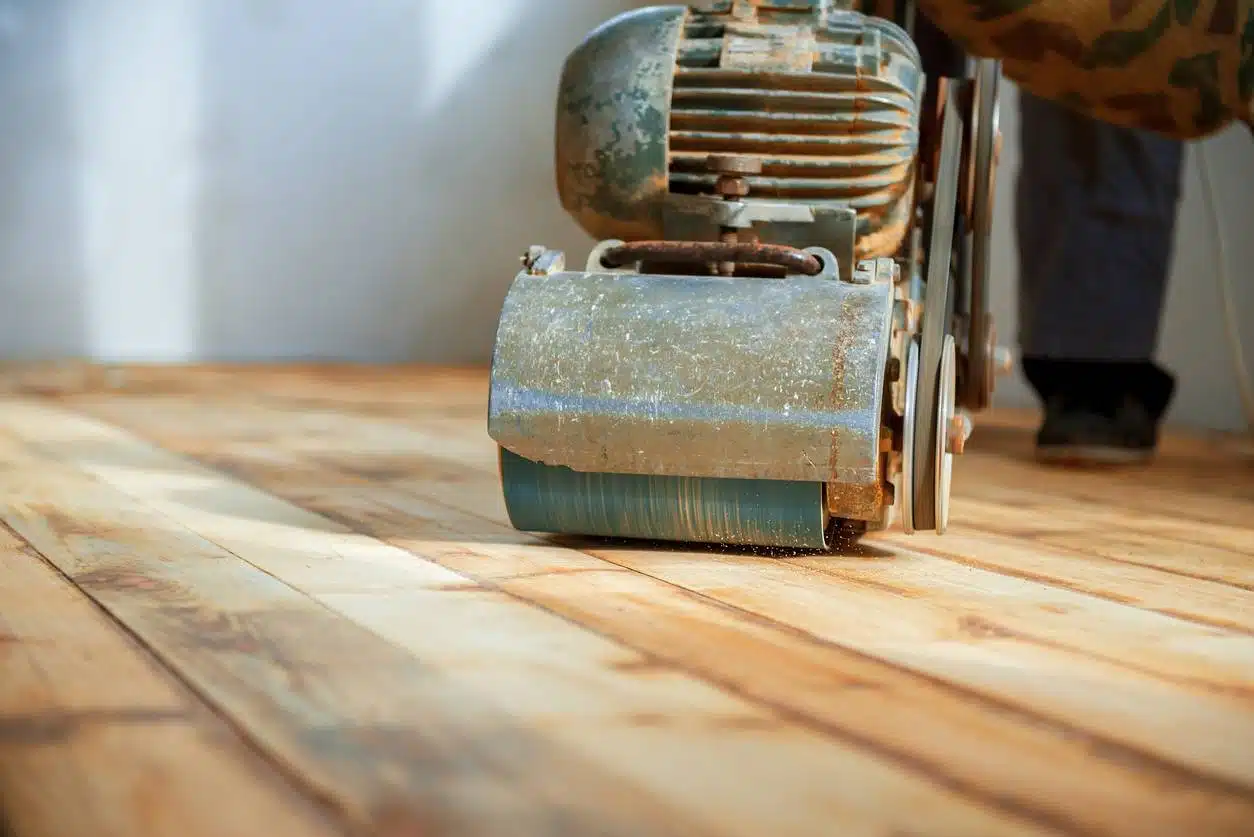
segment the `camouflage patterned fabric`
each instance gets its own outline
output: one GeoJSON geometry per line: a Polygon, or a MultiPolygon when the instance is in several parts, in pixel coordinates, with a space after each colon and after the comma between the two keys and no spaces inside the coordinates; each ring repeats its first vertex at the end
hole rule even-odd
{"type": "Polygon", "coordinates": [[[1066,104],[1094,118],[1185,140],[1211,135],[1240,119],[1254,126],[1254,0],[919,0],[918,8],[971,54],[1003,60],[1003,74],[1039,97],[1066,104]]]}

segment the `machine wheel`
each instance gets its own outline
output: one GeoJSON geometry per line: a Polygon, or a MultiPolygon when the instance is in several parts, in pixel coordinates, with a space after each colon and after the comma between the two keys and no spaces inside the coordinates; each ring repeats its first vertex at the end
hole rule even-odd
{"type": "Polygon", "coordinates": [[[905,381],[906,389],[904,402],[902,468],[901,477],[901,509],[903,528],[906,533],[914,533],[915,477],[915,438],[917,419],[919,369],[918,364],[918,343],[912,339],[907,346],[905,369],[905,381]]]}
{"type": "Polygon", "coordinates": [[[972,169],[968,174],[972,186],[971,203],[971,250],[968,301],[968,332],[960,402],[969,409],[978,410],[988,407],[995,387],[995,338],[990,311],[991,238],[998,162],[1000,147],[999,107],[1001,70],[999,62],[988,59],[979,61],[973,84],[970,134],[971,153],[966,162],[972,169]]]}
{"type": "Polygon", "coordinates": [[[942,490],[947,491],[949,482],[938,478],[937,446],[944,443],[945,429],[939,424],[943,391],[942,367],[947,345],[952,345],[950,296],[963,146],[963,124],[958,88],[950,86],[943,115],[938,169],[932,197],[929,235],[926,247],[924,303],[918,354],[917,385],[914,399],[907,399],[907,412],[913,411],[913,430],[903,447],[903,482],[909,481],[910,487],[903,499],[903,518],[909,520],[908,530],[923,531],[937,529],[940,512],[947,509],[948,498],[940,496],[942,490]]]}
{"type": "Polygon", "coordinates": [[[956,351],[954,338],[950,335],[946,337],[940,370],[939,391],[936,420],[938,430],[933,454],[935,458],[935,530],[937,534],[944,534],[948,526],[950,489],[952,480],[953,453],[950,443],[950,429],[956,415],[956,351]]]}

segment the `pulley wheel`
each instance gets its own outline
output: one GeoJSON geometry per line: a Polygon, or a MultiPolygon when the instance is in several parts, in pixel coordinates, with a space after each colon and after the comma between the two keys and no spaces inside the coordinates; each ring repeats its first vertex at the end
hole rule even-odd
{"type": "Polygon", "coordinates": [[[935,531],[939,534],[944,534],[948,526],[950,492],[952,480],[953,453],[949,442],[951,425],[956,415],[956,353],[955,342],[952,336],[947,336],[941,361],[936,421],[938,430],[933,454],[935,459],[935,531]]]}
{"type": "Polygon", "coordinates": [[[995,387],[996,371],[994,361],[996,339],[990,312],[991,237],[1000,141],[999,109],[1001,69],[998,61],[986,59],[979,62],[973,84],[971,120],[972,153],[968,160],[973,188],[971,236],[968,335],[960,403],[971,409],[978,410],[988,407],[995,387]]]}
{"type": "Polygon", "coordinates": [[[911,485],[909,521],[913,530],[924,531],[937,529],[937,438],[944,435],[944,428],[938,426],[942,393],[941,369],[946,345],[952,341],[951,328],[950,296],[963,146],[963,121],[961,116],[960,91],[951,85],[943,114],[939,165],[932,198],[929,237],[926,243],[924,304],[918,354],[918,367],[912,439],[903,450],[903,482],[908,472],[911,485]],[[907,465],[905,449],[910,451],[907,465]]]}
{"type": "Polygon", "coordinates": [[[905,368],[905,394],[903,424],[903,439],[900,510],[902,517],[903,528],[906,533],[916,532],[914,525],[915,490],[915,448],[916,428],[918,417],[918,382],[919,378],[918,347],[917,341],[911,339],[907,348],[905,368]]]}

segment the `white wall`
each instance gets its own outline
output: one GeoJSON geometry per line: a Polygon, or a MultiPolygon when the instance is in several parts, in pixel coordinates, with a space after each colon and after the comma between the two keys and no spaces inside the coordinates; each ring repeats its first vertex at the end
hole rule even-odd
{"type": "Polygon", "coordinates": [[[630,4],[617,0],[494,0],[484,3],[402,0],[0,0],[0,300],[0,357],[50,357],[84,354],[108,360],[299,358],[476,361],[487,355],[501,298],[527,245],[538,242],[578,250],[585,239],[556,203],[551,162],[554,93],[561,61],[587,31],[630,4]]]}
{"type": "MultiPolygon", "coordinates": [[[[379,361],[481,362],[487,357],[501,297],[527,244],[544,243],[582,254],[590,243],[558,208],[551,169],[552,109],[557,72],[566,53],[590,28],[633,2],[629,0],[353,0],[0,0],[0,352],[6,358],[86,355],[109,360],[322,358],[379,361]]],[[[1182,376],[1175,420],[1227,429],[1240,425],[1240,414],[1221,331],[1211,229],[1201,207],[1192,160],[1161,358],[1182,376]]],[[[1241,306],[1254,314],[1254,242],[1248,233],[1254,202],[1254,143],[1234,133],[1211,140],[1241,306]]],[[[1014,94],[1003,107],[1006,143],[994,256],[1002,281],[995,302],[1002,335],[1014,335],[1013,270],[1009,191],[1017,166],[1014,94]]],[[[1022,382],[1011,380],[999,392],[1005,403],[1031,403],[1022,382]]],[[[1250,324],[1247,352],[1254,364],[1254,325],[1250,324]]]]}
{"type": "Polygon", "coordinates": [[[83,306],[84,281],[81,194],[82,168],[71,100],[73,94],[66,38],[70,17],[67,0],[48,0],[39,4],[0,0],[0,165],[0,356],[21,355],[73,354],[89,350],[83,306]]]}

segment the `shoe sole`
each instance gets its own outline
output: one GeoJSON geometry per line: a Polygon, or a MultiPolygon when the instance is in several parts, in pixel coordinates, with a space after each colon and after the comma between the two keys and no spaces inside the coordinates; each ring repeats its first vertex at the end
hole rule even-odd
{"type": "Polygon", "coordinates": [[[1038,461],[1049,464],[1082,466],[1091,465],[1127,465],[1144,464],[1152,460],[1155,451],[1093,446],[1075,445],[1077,446],[1053,446],[1037,447],[1036,456],[1038,461]]]}

